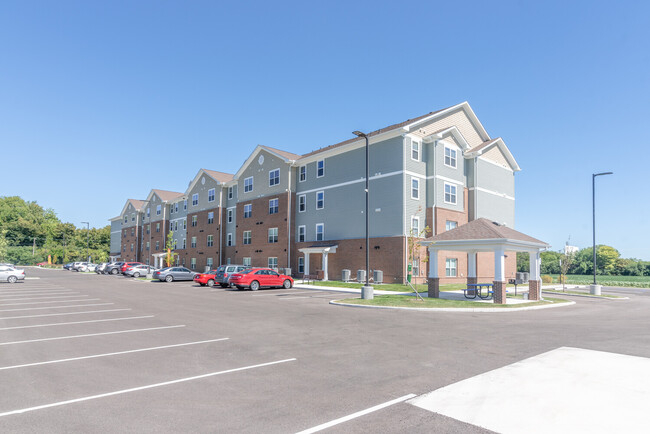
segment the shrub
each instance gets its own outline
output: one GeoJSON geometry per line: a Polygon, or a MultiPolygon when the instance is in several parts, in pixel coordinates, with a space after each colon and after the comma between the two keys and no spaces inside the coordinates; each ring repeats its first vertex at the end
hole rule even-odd
{"type": "Polygon", "coordinates": [[[542,275],[541,278],[543,283],[553,283],[553,279],[552,276],[548,275],[542,275]]]}

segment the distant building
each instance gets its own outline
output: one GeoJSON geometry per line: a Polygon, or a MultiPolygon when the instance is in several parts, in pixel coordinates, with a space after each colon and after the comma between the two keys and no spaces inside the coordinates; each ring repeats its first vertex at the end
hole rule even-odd
{"type": "Polygon", "coordinates": [[[564,254],[566,255],[570,254],[574,254],[578,252],[579,248],[575,246],[565,245],[564,250],[564,254]]]}

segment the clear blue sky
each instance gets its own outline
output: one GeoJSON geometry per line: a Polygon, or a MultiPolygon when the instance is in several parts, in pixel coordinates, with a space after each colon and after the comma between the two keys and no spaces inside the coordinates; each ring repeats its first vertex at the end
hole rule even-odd
{"type": "Polygon", "coordinates": [[[127,198],[145,198],[152,187],[183,192],[200,167],[234,173],[258,143],[300,154],[350,138],[352,130],[373,130],[467,100],[492,137],[502,136],[523,170],[516,175],[516,228],[560,248],[570,235],[573,246],[591,246],[591,173],[613,170],[614,175],[597,179],[597,242],[617,247],[623,256],[650,260],[650,194],[648,190],[648,125],[650,118],[650,7],[648,2],[500,1],[451,2],[305,1],[287,2],[147,1],[4,1],[0,6],[0,145],[4,156],[0,176],[0,195],[17,195],[54,209],[62,220],[100,227],[120,212],[127,198]]]}

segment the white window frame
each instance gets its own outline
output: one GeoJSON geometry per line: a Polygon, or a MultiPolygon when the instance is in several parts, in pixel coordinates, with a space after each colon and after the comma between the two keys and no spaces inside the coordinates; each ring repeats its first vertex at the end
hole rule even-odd
{"type": "Polygon", "coordinates": [[[458,274],[457,269],[458,264],[457,263],[457,258],[446,258],[445,263],[445,276],[448,277],[457,277],[458,274]]]}
{"type": "Polygon", "coordinates": [[[250,266],[252,262],[251,259],[251,257],[244,257],[242,263],[243,265],[250,266]]]}
{"type": "Polygon", "coordinates": [[[184,199],[184,206],[183,204],[184,210],[187,210],[187,199],[184,199]]]}
{"type": "Polygon", "coordinates": [[[274,269],[277,269],[278,267],[278,258],[276,257],[268,257],[268,262],[267,260],[268,268],[274,269]]]}
{"type": "Polygon", "coordinates": [[[227,212],[227,223],[232,223],[233,221],[233,211],[232,209],[228,209],[227,212]]]}
{"type": "Polygon", "coordinates": [[[185,249],[186,249],[187,244],[186,242],[186,238],[184,238],[182,244],[182,248],[185,249]]]}
{"type": "Polygon", "coordinates": [[[269,187],[272,187],[280,184],[280,170],[281,169],[278,168],[271,170],[269,172],[269,187]],[[274,176],[277,171],[277,180],[276,182],[276,177],[274,176]]]}
{"type": "Polygon", "coordinates": [[[208,259],[207,257],[206,263],[206,267],[207,265],[208,269],[212,269],[213,263],[213,258],[209,257],[208,259]]]}
{"type": "Polygon", "coordinates": [[[215,189],[213,188],[208,190],[208,202],[214,202],[215,200],[215,189]]]}
{"type": "Polygon", "coordinates": [[[323,159],[324,160],[319,160],[316,162],[316,166],[317,170],[316,169],[317,178],[320,178],[325,176],[325,160],[323,159]],[[321,171],[321,169],[319,166],[320,163],[322,163],[322,175],[318,173],[321,171]]]}
{"type": "Polygon", "coordinates": [[[275,228],[269,228],[268,231],[268,235],[267,239],[268,243],[273,244],[278,243],[279,241],[279,231],[277,227],[275,228]]]}
{"type": "Polygon", "coordinates": [[[213,247],[214,245],[214,236],[212,235],[207,235],[207,241],[206,239],[207,247],[213,247]]]}
{"type": "Polygon", "coordinates": [[[411,186],[410,184],[411,199],[418,200],[420,199],[420,194],[419,196],[420,188],[420,179],[416,177],[411,177],[411,186]],[[414,181],[417,186],[415,188],[414,185],[414,181]],[[415,197],[414,195],[414,190],[416,193],[415,197]]]}
{"type": "Polygon", "coordinates": [[[323,241],[325,240],[324,227],[324,223],[317,223],[315,226],[315,235],[316,233],[315,240],[318,241],[323,241]],[[321,239],[318,238],[319,231],[319,227],[321,228],[321,232],[320,230],[321,235],[321,239]]]}
{"type": "Polygon", "coordinates": [[[457,167],[457,160],[458,152],[456,148],[446,145],[444,147],[444,156],[443,160],[445,166],[456,169],[457,167]],[[448,165],[447,160],[449,158],[450,163],[448,165]],[[449,151],[449,157],[447,154],[448,149],[449,151]],[[452,158],[452,152],[454,156],[452,158]]]}
{"type": "Polygon", "coordinates": [[[420,231],[420,220],[419,216],[411,216],[411,232],[415,237],[419,237],[420,231]],[[415,226],[414,222],[417,222],[415,226]],[[416,229],[415,231],[413,230],[416,229]]]}
{"type": "Polygon", "coordinates": [[[174,208],[175,206],[175,211],[177,214],[178,210],[178,203],[175,203],[174,208]]]}
{"type": "Polygon", "coordinates": [[[193,227],[197,227],[198,225],[198,215],[194,215],[192,216],[191,225],[193,227]]]}
{"type": "Polygon", "coordinates": [[[269,199],[269,215],[279,213],[279,198],[269,199]],[[276,204],[276,206],[272,206],[272,202],[276,204]]]}
{"type": "Polygon", "coordinates": [[[198,206],[199,197],[198,193],[194,193],[192,196],[192,206],[198,206]]]}
{"type": "Polygon", "coordinates": [[[304,194],[302,194],[298,196],[298,212],[306,212],[306,195],[304,194]]]}
{"type": "Polygon", "coordinates": [[[214,222],[214,212],[208,212],[208,218],[207,220],[208,224],[213,224],[214,222]]]}
{"type": "Polygon", "coordinates": [[[421,151],[420,142],[412,139],[411,144],[411,159],[415,161],[421,161],[420,157],[421,151]],[[414,153],[417,154],[415,158],[413,157],[414,153]]]}
{"type": "Polygon", "coordinates": [[[150,208],[147,208],[146,215],[147,218],[151,217],[150,216],[150,208]]]}
{"type": "Polygon", "coordinates": [[[306,166],[300,166],[299,169],[299,182],[302,182],[306,181],[306,166]]]}
{"type": "Polygon", "coordinates": [[[186,230],[187,228],[187,220],[185,217],[183,220],[183,230],[186,230]]]}
{"type": "Polygon", "coordinates": [[[244,218],[251,218],[252,216],[252,203],[250,204],[245,204],[244,207],[244,218]],[[247,209],[248,207],[248,211],[247,209]]]}
{"type": "Polygon", "coordinates": [[[191,238],[191,242],[190,244],[191,248],[196,248],[197,246],[197,237],[193,237],[191,238]]]}
{"type": "Polygon", "coordinates": [[[306,226],[304,225],[300,225],[299,227],[298,225],[298,230],[297,241],[300,242],[305,242],[306,240],[306,226]]]}
{"type": "Polygon", "coordinates": [[[227,246],[232,246],[233,244],[233,238],[232,233],[228,233],[227,236],[227,246]]]}
{"type": "Polygon", "coordinates": [[[250,245],[252,242],[252,231],[250,230],[246,230],[248,231],[243,231],[243,245],[250,245]]]}
{"type": "Polygon", "coordinates": [[[228,187],[228,198],[229,200],[233,199],[233,186],[229,186],[231,187],[228,187]]]}
{"type": "Polygon", "coordinates": [[[458,228],[458,224],[456,221],[452,221],[446,220],[445,225],[445,230],[448,231],[456,228],[457,226],[458,228]],[[453,227],[451,227],[452,225],[450,224],[453,224],[453,227]]]}
{"type": "Polygon", "coordinates": [[[324,195],[324,191],[318,191],[316,194],[316,209],[319,210],[324,209],[325,202],[324,195]],[[320,207],[319,204],[319,195],[322,195],[322,199],[320,201],[320,207]]]}
{"type": "Polygon", "coordinates": [[[161,205],[157,205],[156,208],[156,215],[160,215],[161,213],[161,205]]]}
{"type": "Polygon", "coordinates": [[[298,273],[304,273],[304,256],[302,256],[298,258],[298,273]]]}
{"type": "Polygon", "coordinates": [[[457,203],[457,185],[445,182],[444,185],[444,203],[446,203],[456,205],[457,203]],[[453,201],[449,200],[447,200],[447,187],[450,187],[450,193],[449,191],[450,200],[453,196],[453,201]],[[454,191],[454,193],[451,193],[452,188],[454,191]]]}
{"type": "Polygon", "coordinates": [[[254,177],[251,176],[244,179],[244,193],[248,193],[253,191],[254,187],[254,177]]]}
{"type": "Polygon", "coordinates": [[[177,231],[178,229],[178,221],[175,221],[174,224],[174,231],[177,231]]]}
{"type": "Polygon", "coordinates": [[[191,258],[190,263],[190,267],[192,270],[196,269],[196,258],[191,258]]]}

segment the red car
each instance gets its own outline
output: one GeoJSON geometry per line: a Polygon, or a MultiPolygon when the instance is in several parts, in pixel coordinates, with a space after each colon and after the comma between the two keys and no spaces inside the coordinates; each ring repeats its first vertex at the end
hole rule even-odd
{"type": "Polygon", "coordinates": [[[121,267],[120,271],[123,275],[127,269],[136,265],[144,265],[140,262],[125,262],[121,267]]]}
{"type": "Polygon", "coordinates": [[[232,274],[229,278],[229,283],[237,287],[238,289],[249,288],[254,291],[259,289],[261,287],[283,287],[286,289],[292,288],[294,281],[290,276],[280,274],[272,269],[268,268],[252,268],[232,274]]]}
{"type": "Polygon", "coordinates": [[[202,286],[206,286],[206,285],[210,287],[214,286],[215,282],[215,276],[217,272],[217,270],[211,270],[205,273],[196,274],[194,277],[194,282],[198,283],[202,286]]]}

